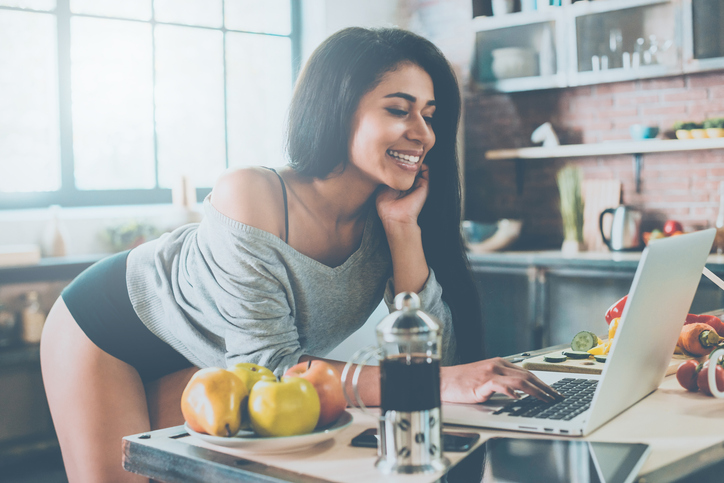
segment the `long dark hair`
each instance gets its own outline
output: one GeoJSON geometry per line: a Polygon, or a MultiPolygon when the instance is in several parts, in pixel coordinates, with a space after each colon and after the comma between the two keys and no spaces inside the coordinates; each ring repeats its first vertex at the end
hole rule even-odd
{"type": "Polygon", "coordinates": [[[404,63],[416,64],[429,74],[433,82],[436,110],[431,124],[437,140],[425,158],[430,177],[429,192],[426,202],[418,218],[426,258],[443,289],[443,299],[451,310],[459,357],[462,363],[482,359],[482,323],[479,299],[471,274],[460,233],[461,209],[461,194],[456,139],[461,107],[459,88],[453,71],[441,51],[427,40],[410,32],[398,29],[368,29],[353,27],[338,31],[322,43],[313,53],[299,77],[290,106],[287,145],[291,166],[302,175],[324,179],[337,167],[348,164],[352,120],[361,98],[376,87],[384,75],[404,63]]]}

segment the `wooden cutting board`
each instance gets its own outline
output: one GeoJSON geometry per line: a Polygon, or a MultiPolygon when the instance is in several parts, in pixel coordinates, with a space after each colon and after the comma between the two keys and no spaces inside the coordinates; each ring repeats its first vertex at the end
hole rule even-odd
{"type": "MultiPolygon", "coordinates": [[[[587,374],[601,374],[605,363],[595,361],[593,357],[589,359],[573,359],[569,358],[565,361],[560,363],[551,363],[544,360],[545,355],[540,355],[527,359],[521,363],[524,369],[532,370],[587,374]]],[[[682,354],[674,354],[666,372],[667,376],[675,373],[679,365],[684,361],[693,358],[682,354]]],[[[553,351],[553,353],[559,353],[562,351],[553,351]]]]}

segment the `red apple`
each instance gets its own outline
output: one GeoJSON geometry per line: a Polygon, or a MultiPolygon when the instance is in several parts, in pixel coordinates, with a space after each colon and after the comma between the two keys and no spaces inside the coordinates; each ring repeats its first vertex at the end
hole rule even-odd
{"type": "Polygon", "coordinates": [[[337,420],[345,410],[347,404],[344,395],[342,386],[341,377],[337,370],[325,361],[319,360],[313,360],[310,366],[308,362],[302,362],[292,367],[286,371],[285,376],[301,377],[309,380],[317,391],[320,401],[320,414],[317,426],[320,427],[325,426],[337,420]]]}
{"type": "Polygon", "coordinates": [[[667,220],[663,228],[663,231],[666,236],[670,236],[676,232],[683,232],[683,228],[680,222],[673,220],[667,220]]]}

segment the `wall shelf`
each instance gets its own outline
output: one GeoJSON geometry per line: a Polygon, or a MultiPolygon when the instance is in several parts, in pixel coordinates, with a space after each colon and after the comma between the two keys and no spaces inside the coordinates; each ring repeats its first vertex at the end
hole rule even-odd
{"type": "Polygon", "coordinates": [[[592,144],[564,145],[553,147],[534,147],[514,149],[490,150],[485,153],[485,160],[544,159],[631,154],[643,154],[648,153],[716,149],[724,149],[724,138],[716,138],[712,139],[672,140],[621,141],[592,144]]]}
{"type": "Polygon", "coordinates": [[[714,138],[710,139],[672,140],[621,141],[591,144],[564,145],[552,147],[535,147],[486,151],[485,160],[515,160],[518,194],[522,193],[523,187],[524,169],[523,160],[536,160],[592,156],[633,155],[633,164],[636,192],[640,193],[640,176],[643,154],[650,153],[719,149],[724,149],[724,138],[714,138]]]}

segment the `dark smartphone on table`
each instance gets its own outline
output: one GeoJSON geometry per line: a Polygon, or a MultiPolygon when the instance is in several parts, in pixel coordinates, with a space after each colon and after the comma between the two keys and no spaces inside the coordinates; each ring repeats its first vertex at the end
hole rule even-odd
{"type": "MultiPolygon", "coordinates": [[[[480,438],[480,435],[476,433],[460,432],[453,432],[443,431],[443,451],[448,452],[465,452],[471,449],[480,438]]],[[[354,437],[351,441],[352,446],[360,447],[377,448],[378,443],[377,428],[370,428],[354,437]]]]}

